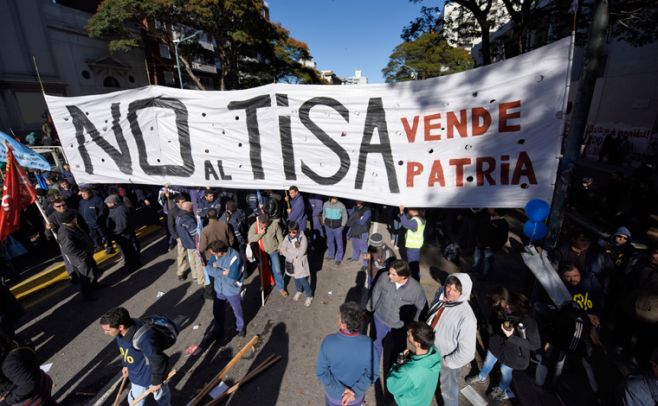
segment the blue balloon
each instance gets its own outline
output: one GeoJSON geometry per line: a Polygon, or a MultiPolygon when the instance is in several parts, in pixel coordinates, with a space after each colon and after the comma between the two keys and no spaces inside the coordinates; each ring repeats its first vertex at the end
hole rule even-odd
{"type": "Polygon", "coordinates": [[[548,203],[540,199],[532,199],[526,204],[525,208],[525,212],[529,219],[534,222],[541,222],[545,220],[548,216],[550,212],[550,207],[548,203]]]}
{"type": "Polygon", "coordinates": [[[529,221],[524,224],[523,231],[525,235],[533,241],[542,239],[547,236],[548,230],[546,224],[542,222],[537,222],[529,221]]]}

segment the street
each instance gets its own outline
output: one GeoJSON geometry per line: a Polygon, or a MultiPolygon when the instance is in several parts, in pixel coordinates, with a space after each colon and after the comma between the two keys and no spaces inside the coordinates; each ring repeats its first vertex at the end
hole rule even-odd
{"type": "MultiPolygon", "coordinates": [[[[143,268],[132,274],[126,274],[119,261],[108,265],[101,281],[108,286],[99,292],[97,302],[83,302],[75,287],[65,281],[24,301],[27,322],[19,329],[19,333],[33,339],[43,363],[53,363],[50,375],[54,379],[54,397],[64,405],[79,405],[92,404],[105,393],[110,393],[108,404],[114,399],[121,367],[119,352],[113,340],[103,334],[98,321],[102,313],[117,306],[125,306],[133,317],[152,314],[167,315],[180,323],[181,332],[175,345],[166,351],[171,357],[171,365],[179,371],[172,381],[172,405],[185,404],[217,373],[244,344],[256,334],[262,337],[255,353],[243,358],[231,372],[227,383],[236,381],[271,354],[281,355],[282,359],[237,392],[229,403],[237,405],[307,405],[323,403],[323,389],[315,376],[315,360],[322,337],[336,331],[336,318],[339,305],[348,300],[358,300],[361,290],[356,284],[359,264],[346,261],[339,268],[332,263],[324,265],[313,280],[315,299],[309,308],[303,307],[303,301],[294,302],[291,297],[283,298],[276,292],[270,294],[264,307],[260,307],[260,283],[256,271],[244,282],[248,289],[243,302],[248,335],[244,338],[234,337],[225,347],[215,344],[198,356],[189,356],[184,352],[187,345],[199,343],[204,332],[212,323],[212,302],[203,299],[199,288],[189,280],[179,282],[175,273],[175,250],[165,253],[166,247],[161,234],[156,234],[144,243],[142,252],[143,268]]],[[[438,285],[427,276],[422,283],[428,297],[432,297],[438,285]]],[[[370,389],[367,398],[368,404],[375,404],[375,390],[370,389]]],[[[226,330],[232,331],[232,313],[228,311],[226,330]]],[[[294,293],[294,285],[288,280],[288,291],[294,293]]],[[[316,260],[313,271],[320,266],[316,260]]]]}

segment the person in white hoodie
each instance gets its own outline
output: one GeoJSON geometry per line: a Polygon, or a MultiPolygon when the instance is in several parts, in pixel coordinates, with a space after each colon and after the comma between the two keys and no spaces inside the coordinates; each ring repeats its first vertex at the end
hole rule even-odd
{"type": "Polygon", "coordinates": [[[445,406],[457,406],[459,395],[459,380],[462,368],[470,363],[474,359],[476,350],[476,341],[477,321],[472,309],[468,302],[472,289],[472,281],[467,273],[455,273],[448,276],[443,287],[438,289],[430,308],[427,324],[431,326],[435,333],[435,340],[434,344],[442,355],[442,366],[439,379],[442,398],[445,406]]]}

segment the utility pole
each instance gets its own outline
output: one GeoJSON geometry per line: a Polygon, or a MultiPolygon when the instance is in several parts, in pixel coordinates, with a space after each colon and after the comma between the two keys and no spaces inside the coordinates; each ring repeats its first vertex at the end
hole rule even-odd
{"type": "Polygon", "coordinates": [[[598,0],[593,19],[586,48],[584,65],[580,80],[578,92],[575,101],[562,159],[560,161],[549,221],[549,234],[546,242],[549,248],[556,247],[564,219],[565,207],[568,200],[570,186],[572,182],[573,171],[576,161],[580,156],[583,137],[586,128],[587,120],[597,77],[605,62],[606,40],[609,20],[608,9],[608,0],[598,0]]]}
{"type": "Polygon", "coordinates": [[[203,32],[199,30],[194,33],[193,34],[188,36],[181,39],[178,38],[173,40],[175,51],[176,64],[179,80],[179,84],[181,89],[183,89],[182,73],[181,72],[180,62],[178,48],[179,44],[193,38],[202,33],[203,32]]]}

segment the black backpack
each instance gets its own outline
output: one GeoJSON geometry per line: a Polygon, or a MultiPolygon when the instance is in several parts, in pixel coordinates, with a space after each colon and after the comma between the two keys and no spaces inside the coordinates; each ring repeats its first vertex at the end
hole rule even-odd
{"type": "Polygon", "coordinates": [[[180,331],[177,324],[166,316],[154,315],[140,317],[142,324],[135,333],[132,340],[132,346],[137,350],[141,350],[140,346],[140,342],[145,333],[150,330],[153,330],[157,338],[157,341],[159,345],[159,350],[164,350],[171,347],[175,342],[180,331]]]}

